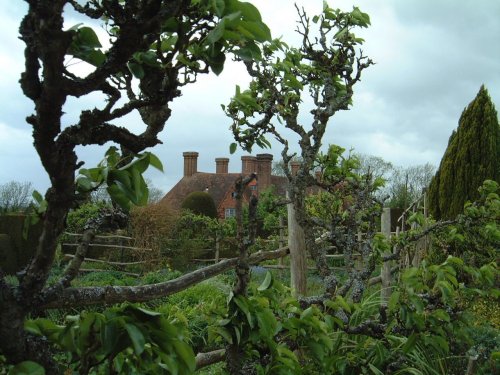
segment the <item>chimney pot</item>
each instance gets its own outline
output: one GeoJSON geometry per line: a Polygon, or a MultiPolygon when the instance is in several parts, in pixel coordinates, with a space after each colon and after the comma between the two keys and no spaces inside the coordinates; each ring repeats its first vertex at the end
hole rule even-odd
{"type": "Polygon", "coordinates": [[[216,163],[216,173],[219,174],[227,174],[228,172],[228,170],[229,158],[217,158],[215,159],[216,163]]]}
{"type": "Polygon", "coordinates": [[[254,156],[249,155],[245,155],[241,157],[242,165],[242,172],[240,172],[244,175],[248,175],[252,173],[256,173],[257,171],[257,158],[254,156]]]}
{"type": "Polygon", "coordinates": [[[263,191],[268,188],[271,184],[271,178],[273,154],[258,154],[256,158],[257,160],[257,172],[259,188],[259,191],[263,191]]]}
{"type": "Polygon", "coordinates": [[[196,173],[197,173],[197,164],[198,152],[183,152],[184,162],[184,177],[189,177],[196,173]]]}

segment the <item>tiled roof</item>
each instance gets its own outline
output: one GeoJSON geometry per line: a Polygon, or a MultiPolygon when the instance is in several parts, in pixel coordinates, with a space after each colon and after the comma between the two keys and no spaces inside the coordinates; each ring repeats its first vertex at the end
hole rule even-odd
{"type": "MultiPolygon", "coordinates": [[[[211,173],[197,172],[190,176],[185,176],[170,190],[160,202],[160,204],[167,204],[172,210],[180,210],[182,203],[186,196],[192,192],[199,191],[205,191],[209,193],[214,200],[216,207],[219,208],[220,204],[224,199],[228,192],[233,190],[234,183],[241,173],[211,173]]],[[[280,195],[285,195],[287,181],[285,177],[275,176],[271,176],[271,184],[276,187],[276,193],[280,195]]]]}

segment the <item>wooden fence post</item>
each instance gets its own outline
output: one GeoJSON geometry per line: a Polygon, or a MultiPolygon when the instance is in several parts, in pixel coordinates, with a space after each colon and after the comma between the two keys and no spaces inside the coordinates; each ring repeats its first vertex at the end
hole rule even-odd
{"type": "MultiPolygon", "coordinates": [[[[295,296],[305,296],[307,291],[307,263],[305,243],[305,236],[302,227],[297,222],[295,214],[295,210],[292,203],[287,203],[288,219],[288,244],[290,252],[291,287],[295,296]]],[[[289,199],[288,191],[287,193],[287,199],[289,199]]]]}
{"type": "MultiPolygon", "coordinates": [[[[285,235],[284,218],[285,217],[281,216],[279,218],[279,248],[283,248],[285,245],[285,235]]],[[[279,261],[279,266],[282,267],[284,266],[284,257],[280,257],[278,263],[279,261]]]]}
{"type": "MultiPolygon", "coordinates": [[[[391,295],[391,261],[387,261],[382,263],[381,275],[382,289],[381,293],[382,303],[386,305],[391,295]]],[[[381,222],[381,232],[385,235],[388,240],[391,238],[391,213],[390,208],[384,208],[382,213],[381,222]]],[[[387,252],[382,255],[390,255],[392,252],[387,252]]]]}
{"type": "Polygon", "coordinates": [[[220,254],[220,237],[218,232],[216,235],[215,252],[215,263],[217,263],[219,262],[220,254]]]}

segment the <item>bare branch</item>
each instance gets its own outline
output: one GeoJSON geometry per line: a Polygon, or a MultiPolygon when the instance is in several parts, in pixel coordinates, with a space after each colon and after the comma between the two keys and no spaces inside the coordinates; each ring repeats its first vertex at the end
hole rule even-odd
{"type": "MultiPolygon", "coordinates": [[[[114,286],[94,287],[68,288],[64,290],[56,296],[41,302],[41,309],[64,308],[119,303],[127,301],[132,302],[144,302],[171,295],[187,288],[202,281],[210,278],[231,269],[237,265],[239,258],[231,258],[184,275],[176,279],[160,283],[141,286],[114,286]]],[[[259,252],[248,256],[248,264],[257,264],[265,260],[277,259],[288,254],[288,247],[284,247],[271,252],[259,252]]]]}

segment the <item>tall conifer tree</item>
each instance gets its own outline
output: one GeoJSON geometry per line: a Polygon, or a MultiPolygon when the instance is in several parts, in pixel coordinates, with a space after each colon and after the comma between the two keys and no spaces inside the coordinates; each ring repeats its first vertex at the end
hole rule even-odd
{"type": "Polygon", "coordinates": [[[475,200],[478,196],[478,189],[485,179],[500,181],[500,127],[496,110],[486,89],[483,84],[476,97],[464,110],[460,118],[457,130],[452,133],[446,150],[436,174],[431,182],[429,190],[429,204],[431,212],[436,219],[446,219],[453,218],[463,210],[464,203],[469,200],[475,200]]]}

